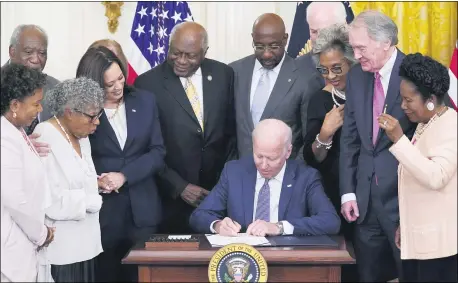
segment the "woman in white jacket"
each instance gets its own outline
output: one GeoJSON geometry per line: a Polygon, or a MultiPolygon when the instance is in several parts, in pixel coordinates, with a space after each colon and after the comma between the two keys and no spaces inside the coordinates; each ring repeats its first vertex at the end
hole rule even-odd
{"type": "Polygon", "coordinates": [[[53,229],[45,225],[45,207],[50,204],[48,187],[44,167],[38,155],[24,131],[24,127],[28,127],[42,110],[41,103],[43,96],[43,87],[46,82],[46,76],[39,71],[30,69],[21,65],[9,64],[1,69],[1,176],[1,196],[0,200],[1,216],[1,282],[36,282],[38,277],[40,250],[51,242],[53,238],[53,229]]]}
{"type": "Polygon", "coordinates": [[[52,204],[46,211],[46,220],[60,232],[55,235],[54,242],[48,247],[46,256],[51,266],[51,272],[55,282],[94,282],[95,267],[94,259],[102,250],[99,220],[99,213],[102,203],[102,199],[98,192],[97,176],[91,156],[91,151],[88,135],[94,132],[99,124],[99,117],[103,110],[104,93],[97,83],[90,79],[82,77],[75,79],[67,80],[56,85],[46,96],[46,103],[54,116],[45,122],[41,123],[35,128],[34,133],[40,134],[38,141],[49,144],[51,151],[46,157],[42,157],[48,177],[52,200],[52,204]]]}

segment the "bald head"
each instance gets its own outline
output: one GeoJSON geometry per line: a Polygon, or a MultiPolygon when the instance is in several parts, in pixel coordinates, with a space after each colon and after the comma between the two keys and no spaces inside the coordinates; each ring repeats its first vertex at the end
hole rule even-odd
{"type": "Polygon", "coordinates": [[[270,70],[275,68],[281,61],[285,52],[285,48],[288,39],[288,35],[285,31],[285,26],[282,18],[275,14],[271,13],[266,13],[257,18],[253,25],[252,32],[252,36],[256,59],[260,62],[263,67],[270,70]]]}
{"type": "Polygon", "coordinates": [[[307,7],[306,16],[310,31],[310,35],[312,43],[316,40],[319,30],[329,27],[335,24],[346,24],[346,12],[344,4],[341,2],[313,2],[307,7]]]}
{"type": "Polygon", "coordinates": [[[292,133],[290,127],[280,120],[272,119],[266,119],[258,123],[252,134],[253,142],[253,155],[255,164],[258,171],[264,178],[269,179],[273,178],[280,172],[291,153],[292,147],[291,141],[292,137],[292,133]]]}
{"type": "Polygon", "coordinates": [[[206,30],[200,24],[193,22],[183,22],[175,26],[171,31],[167,61],[172,67],[175,74],[179,77],[188,77],[193,75],[200,66],[205,57],[206,52],[208,48],[208,38],[206,30]]]}
{"type": "Polygon", "coordinates": [[[276,14],[272,13],[265,13],[267,14],[263,14],[256,19],[253,25],[252,32],[258,34],[277,34],[277,33],[282,35],[285,34],[285,26],[284,22],[282,18],[276,14]]]}

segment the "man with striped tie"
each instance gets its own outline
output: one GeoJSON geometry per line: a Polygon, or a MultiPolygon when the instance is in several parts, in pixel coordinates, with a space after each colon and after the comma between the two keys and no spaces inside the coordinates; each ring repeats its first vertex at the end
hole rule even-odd
{"type": "Polygon", "coordinates": [[[297,160],[288,159],[292,150],[292,131],[284,122],[274,119],[265,119],[258,123],[252,134],[254,155],[226,163],[218,183],[190,217],[190,224],[192,228],[200,233],[216,233],[227,236],[234,236],[241,231],[256,236],[302,234],[311,235],[338,234],[340,227],[340,219],[330,201],[323,191],[321,180],[318,171],[297,160]]]}
{"type": "Polygon", "coordinates": [[[164,193],[163,202],[164,213],[163,222],[159,229],[159,233],[190,233],[188,222],[190,214],[199,204],[217,182],[226,161],[233,158],[236,153],[235,140],[235,116],[233,104],[233,70],[225,64],[217,61],[205,58],[208,47],[208,39],[207,32],[200,24],[193,22],[184,22],[175,26],[171,32],[167,61],[139,76],[133,84],[137,87],[149,91],[155,95],[159,112],[159,116],[164,143],[167,152],[165,158],[166,165],[164,170],[158,177],[158,184],[160,191],[164,193]]]}

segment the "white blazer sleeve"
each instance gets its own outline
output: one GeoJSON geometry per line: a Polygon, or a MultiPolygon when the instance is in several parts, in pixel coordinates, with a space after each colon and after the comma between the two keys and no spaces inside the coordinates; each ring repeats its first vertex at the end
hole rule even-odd
{"type": "Polygon", "coordinates": [[[411,143],[405,135],[399,139],[397,143],[392,146],[389,150],[404,167],[411,174],[422,184],[427,188],[434,190],[439,190],[445,187],[454,175],[457,169],[457,149],[456,145],[457,141],[456,128],[454,130],[444,131],[441,136],[437,138],[436,145],[429,149],[429,156],[425,156],[413,145],[411,143]]]}
{"type": "Polygon", "coordinates": [[[23,154],[20,146],[14,140],[6,138],[2,138],[1,149],[1,171],[2,175],[1,182],[1,195],[3,206],[7,210],[14,221],[34,244],[38,245],[42,245],[46,238],[47,234],[47,229],[43,222],[39,221],[35,215],[41,211],[41,204],[36,202],[28,196],[24,189],[25,184],[24,179],[26,175],[24,171],[23,154]]]}
{"type": "Polygon", "coordinates": [[[56,161],[54,156],[51,152],[47,157],[43,157],[42,160],[45,165],[49,183],[52,201],[52,205],[46,209],[46,213],[47,217],[54,220],[80,220],[85,218],[86,214],[86,194],[84,189],[73,189],[68,187],[70,186],[65,178],[64,174],[60,169],[59,165],[56,161]]]}

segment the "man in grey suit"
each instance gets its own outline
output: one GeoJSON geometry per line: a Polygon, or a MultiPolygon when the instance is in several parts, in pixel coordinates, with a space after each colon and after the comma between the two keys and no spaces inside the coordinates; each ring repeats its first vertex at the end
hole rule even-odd
{"type": "MultiPolygon", "coordinates": [[[[312,2],[307,8],[306,15],[306,19],[309,26],[310,39],[312,48],[320,30],[335,24],[346,24],[346,12],[345,7],[342,2],[312,2]]],[[[316,63],[312,61],[311,51],[297,58],[296,57],[296,62],[300,69],[302,74],[308,77],[314,75],[319,83],[320,87],[317,91],[325,87],[325,82],[323,76],[316,70],[316,63]]]]}
{"type": "Polygon", "coordinates": [[[293,149],[290,158],[302,157],[302,154],[298,154],[303,145],[307,116],[306,112],[310,95],[319,88],[318,82],[301,75],[294,59],[284,53],[288,38],[283,20],[277,14],[263,14],[255,21],[252,31],[254,54],[241,59],[230,64],[235,74],[234,88],[237,130],[237,143],[239,158],[253,154],[251,133],[256,125],[262,119],[273,118],[281,120],[291,127],[293,134],[293,149]]]}
{"type": "MultiPolygon", "coordinates": [[[[46,32],[40,27],[36,25],[19,25],[14,30],[10,40],[9,53],[10,59],[7,63],[12,62],[18,64],[24,65],[30,68],[43,70],[46,64],[47,58],[47,54],[48,38],[46,32]]],[[[30,134],[37,123],[51,118],[50,111],[46,105],[42,104],[43,110],[29,128],[27,132],[30,134]]],[[[55,86],[59,81],[50,75],[47,75],[47,82],[43,90],[44,97],[46,97],[46,92],[55,86]]]]}

